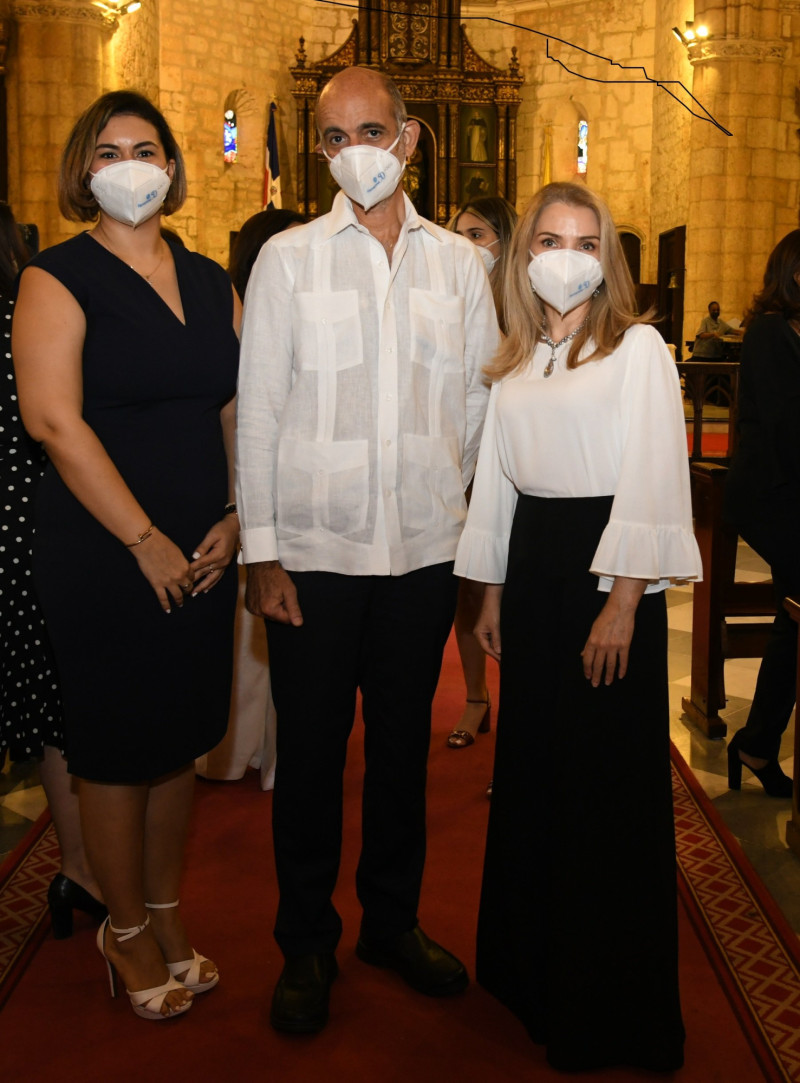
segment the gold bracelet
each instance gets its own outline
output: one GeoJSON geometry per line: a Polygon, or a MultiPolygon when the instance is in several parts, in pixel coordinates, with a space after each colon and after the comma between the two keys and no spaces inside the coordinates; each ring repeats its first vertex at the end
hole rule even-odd
{"type": "Polygon", "coordinates": [[[154,528],[154,524],[151,522],[146,529],[146,530],[139,534],[136,541],[132,543],[125,543],[126,547],[131,548],[137,546],[150,537],[154,528]]]}

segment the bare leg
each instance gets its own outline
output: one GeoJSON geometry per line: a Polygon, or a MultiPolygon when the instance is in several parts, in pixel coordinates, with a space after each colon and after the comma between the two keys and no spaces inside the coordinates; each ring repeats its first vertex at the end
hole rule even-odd
{"type": "MultiPolygon", "coordinates": [[[[170,903],[179,899],[183,860],[190,819],[195,776],[194,763],[159,780],[151,786],[146,813],[146,844],[144,874],[146,901],[152,904],[170,903]]],[[[149,909],[153,931],[168,963],[192,959],[192,948],[177,907],[149,909]]],[[[210,981],[217,972],[215,964],[209,959],[201,965],[200,977],[202,982],[210,981]]]]}
{"type": "Polygon", "coordinates": [[[39,771],[61,851],[61,870],[64,875],[85,889],[96,898],[102,899],[101,891],[87,860],[81,830],[77,783],[67,772],[66,762],[57,748],[45,745],[43,758],[39,771]]]}
{"type": "MultiPolygon", "coordinates": [[[[81,822],[86,853],[108,906],[111,926],[120,929],[142,925],[147,917],[144,881],[147,812],[151,787],[147,784],[110,784],[81,780],[79,790],[81,822]]],[[[163,985],[169,977],[164,958],[150,925],[137,936],[120,944],[108,929],[105,938],[106,952],[128,990],[137,991],[163,985]]],[[[192,994],[182,989],[169,992],[162,1008],[163,1015],[181,1006],[192,994]]],[[[165,832],[170,833],[171,825],[166,824],[165,832]]]]}
{"type": "MultiPolygon", "coordinates": [[[[483,599],[483,585],[462,578],[459,587],[458,600],[454,624],[456,639],[465,680],[467,702],[455,730],[467,732],[474,737],[485,715],[489,700],[486,678],[486,655],[474,636],[473,630],[478,619],[483,599]]],[[[450,742],[461,748],[467,742],[453,738],[450,742]]]]}

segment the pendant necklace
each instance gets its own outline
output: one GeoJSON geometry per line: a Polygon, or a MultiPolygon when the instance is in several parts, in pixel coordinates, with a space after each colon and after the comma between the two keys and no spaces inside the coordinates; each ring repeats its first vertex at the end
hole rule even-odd
{"type": "MultiPolygon", "coordinates": [[[[151,279],[159,269],[164,259],[166,245],[162,238],[161,247],[161,255],[156,265],[151,272],[145,273],[139,270],[118,254],[103,233],[103,239],[100,243],[104,245],[108,250],[128,266],[132,270],[147,281],[152,286],[151,279]]],[[[94,233],[97,234],[98,230],[96,228],[94,233]]]]}
{"type": "Polygon", "coordinates": [[[588,316],[582,323],[571,332],[557,342],[554,342],[543,330],[541,338],[551,348],[551,355],[543,374],[545,378],[550,377],[553,373],[556,361],[556,351],[562,346],[568,343],[578,335],[584,328],[588,320],[588,316]]]}

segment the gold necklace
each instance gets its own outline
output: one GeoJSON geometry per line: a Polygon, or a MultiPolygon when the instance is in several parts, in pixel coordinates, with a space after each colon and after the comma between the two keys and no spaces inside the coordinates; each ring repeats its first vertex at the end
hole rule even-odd
{"type": "MultiPolygon", "coordinates": [[[[147,273],[139,270],[121,256],[111,244],[103,232],[103,238],[99,243],[105,247],[132,270],[147,281],[152,286],[151,280],[158,270],[163,262],[165,253],[166,245],[162,238],[161,243],[161,254],[157,263],[151,272],[147,273]]],[[[95,229],[94,234],[97,235],[99,230],[95,229]]]]}

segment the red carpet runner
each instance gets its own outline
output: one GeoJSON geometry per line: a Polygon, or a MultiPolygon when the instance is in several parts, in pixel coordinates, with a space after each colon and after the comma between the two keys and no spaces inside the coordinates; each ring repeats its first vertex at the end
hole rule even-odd
{"type": "MultiPolygon", "coordinates": [[[[353,884],[358,848],[361,754],[360,725],[356,726],[345,784],[345,837],[337,904],[346,926],[338,954],[341,972],[332,993],[330,1026],[315,1038],[295,1038],[274,1034],[268,1023],[269,998],[282,962],[270,935],[276,900],[269,832],[271,797],[259,790],[255,771],[240,783],[200,783],[182,903],[198,949],[215,957],[223,977],[217,990],[198,1000],[187,1017],[156,1026],[135,1018],[125,999],[110,1001],[90,922],[76,914],[76,935],[68,941],[38,940],[48,927],[43,915],[45,889],[56,865],[51,829],[32,833],[27,849],[0,870],[0,997],[8,995],[0,1015],[2,1082],[163,1083],[168,1080],[298,1083],[400,1083],[488,1083],[523,1080],[549,1082],[565,1077],[552,1071],[516,1021],[474,983],[462,998],[437,1001],[410,992],[393,976],[366,966],[353,955],[359,915],[353,884]]],[[[687,1032],[686,1067],[674,1077],[680,1083],[751,1083],[800,1080],[800,983],[796,942],[678,757],[674,772],[681,903],[681,982],[687,1032]]],[[[482,794],[491,772],[493,735],[456,754],[443,741],[459,711],[464,695],[452,642],[436,701],[429,784],[429,852],[421,910],[422,925],[474,968],[474,937],[487,802],[482,794]]],[[[665,1078],[619,1069],[590,1075],[598,1083],[665,1078]]],[[[586,907],[601,885],[587,884],[586,907]]],[[[531,763],[531,784],[544,766],[531,763]]]]}

